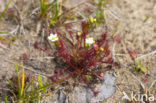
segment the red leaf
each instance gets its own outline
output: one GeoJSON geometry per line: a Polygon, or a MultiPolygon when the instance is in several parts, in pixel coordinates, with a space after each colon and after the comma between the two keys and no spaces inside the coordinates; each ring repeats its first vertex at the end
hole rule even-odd
{"type": "Polygon", "coordinates": [[[93,95],[96,97],[99,93],[99,91],[97,91],[93,90],[93,95]]]}
{"type": "Polygon", "coordinates": [[[99,46],[98,45],[94,43],[93,46],[94,50],[97,50],[95,51],[99,50],[99,46]]]}
{"type": "Polygon", "coordinates": [[[105,40],[106,40],[108,34],[107,33],[106,31],[105,33],[101,34],[102,39],[105,40]]]}
{"type": "Polygon", "coordinates": [[[87,23],[84,21],[81,22],[82,30],[83,32],[87,26],[87,23]]]}
{"type": "Polygon", "coordinates": [[[64,71],[61,69],[57,69],[53,72],[56,74],[63,75],[64,71]]]}
{"type": "Polygon", "coordinates": [[[26,60],[28,60],[28,57],[26,53],[23,54],[23,59],[26,60]]]}
{"type": "Polygon", "coordinates": [[[82,38],[86,37],[87,32],[88,34],[87,28],[88,24],[84,21],[81,22],[82,32],[83,32],[81,36],[82,38]]]}
{"type": "Polygon", "coordinates": [[[89,66],[91,66],[95,65],[95,60],[91,59],[89,62],[89,66]]]}
{"type": "Polygon", "coordinates": [[[7,13],[11,13],[10,14],[14,12],[14,9],[12,8],[8,8],[7,13]]]}
{"type": "Polygon", "coordinates": [[[119,63],[115,62],[113,62],[112,65],[115,66],[120,66],[119,63]]]}
{"type": "Polygon", "coordinates": [[[112,37],[115,42],[119,42],[121,39],[121,38],[120,34],[118,34],[112,37]]]}
{"type": "Polygon", "coordinates": [[[101,35],[101,39],[97,40],[97,43],[100,48],[106,41],[107,36],[107,32],[106,32],[102,34],[101,35]]]}
{"type": "Polygon", "coordinates": [[[131,57],[136,57],[137,53],[135,50],[127,49],[129,54],[130,54],[131,57]]]}
{"type": "Polygon", "coordinates": [[[57,82],[58,78],[57,76],[51,76],[50,78],[52,82],[57,82]]]}
{"type": "Polygon", "coordinates": [[[81,76],[81,80],[85,83],[87,82],[87,78],[83,76],[82,78],[81,76]]]}
{"type": "Polygon", "coordinates": [[[110,50],[107,50],[104,57],[105,57],[109,56],[110,52],[110,50]]]}
{"type": "Polygon", "coordinates": [[[142,78],[142,80],[145,84],[147,82],[147,78],[143,77],[145,78],[142,78]]]}
{"type": "Polygon", "coordinates": [[[38,44],[37,40],[36,42],[35,40],[34,47],[35,49],[39,49],[38,44]]]}
{"type": "Polygon", "coordinates": [[[12,8],[8,8],[7,12],[4,13],[4,16],[12,15],[14,13],[14,9],[12,8]]]}

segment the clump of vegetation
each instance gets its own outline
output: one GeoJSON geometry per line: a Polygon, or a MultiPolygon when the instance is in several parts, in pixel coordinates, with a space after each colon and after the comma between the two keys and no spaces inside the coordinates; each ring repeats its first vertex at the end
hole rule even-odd
{"type": "MultiPolygon", "coordinates": [[[[38,101],[42,99],[42,97],[44,97],[50,95],[50,93],[48,87],[49,87],[57,83],[58,82],[53,83],[43,83],[43,81],[41,75],[38,75],[38,77],[32,77],[34,78],[26,77],[25,74],[24,67],[22,70],[22,74],[21,76],[19,72],[21,68],[21,65],[16,64],[16,66],[17,76],[13,76],[10,80],[9,85],[9,89],[10,87],[11,92],[10,92],[12,95],[5,96],[5,103],[8,103],[10,100],[18,103],[23,103],[34,102],[32,103],[36,102],[40,102],[38,101]]],[[[61,81],[57,81],[59,82],[61,81]]]]}
{"type": "Polygon", "coordinates": [[[135,72],[143,71],[141,72],[145,73],[147,72],[147,71],[146,67],[142,65],[141,60],[140,59],[136,59],[135,64],[134,66],[133,64],[133,68],[135,72]]]}
{"type": "Polygon", "coordinates": [[[146,73],[147,72],[147,68],[144,66],[139,58],[136,58],[137,54],[138,53],[134,50],[128,49],[128,52],[134,62],[133,69],[135,72],[141,72],[146,73]]]}
{"type": "MultiPolygon", "coordinates": [[[[53,31],[48,38],[50,41],[54,42],[55,46],[56,46],[56,50],[51,50],[54,52],[49,52],[47,53],[53,54],[51,53],[55,54],[56,58],[60,58],[61,60],[57,62],[62,62],[64,68],[56,69],[54,75],[50,77],[52,81],[52,82],[56,82],[59,80],[65,79],[68,77],[72,77],[77,80],[81,82],[83,82],[88,85],[88,84],[92,84],[102,79],[104,71],[105,71],[106,67],[102,67],[103,64],[107,64],[105,66],[111,65],[112,66],[117,65],[117,63],[113,61],[113,60],[110,53],[109,46],[107,38],[108,34],[107,32],[102,33],[100,37],[100,39],[94,40],[94,38],[92,37],[88,37],[89,35],[89,31],[94,23],[93,21],[89,19],[88,21],[82,21],[81,25],[82,29],[81,32],[77,32],[75,35],[73,32],[69,31],[69,36],[65,36],[56,30],[53,31]]],[[[36,42],[35,41],[34,47],[37,49],[39,49],[48,52],[47,51],[51,51],[50,50],[50,49],[42,47],[36,42]]]]}
{"type": "Polygon", "coordinates": [[[96,17],[97,21],[96,24],[100,24],[101,22],[105,20],[104,11],[103,7],[104,7],[108,4],[110,3],[105,0],[97,0],[99,1],[94,3],[97,5],[96,17]]]}
{"type": "Polygon", "coordinates": [[[48,28],[51,28],[55,26],[59,26],[72,17],[73,17],[74,14],[72,13],[68,13],[71,12],[74,8],[75,7],[68,9],[62,5],[62,1],[59,2],[58,0],[53,0],[50,4],[50,2],[44,0],[40,0],[40,9],[39,20],[38,18],[39,22],[44,20],[49,24],[45,25],[50,27],[48,28]],[[62,10],[62,7],[66,8],[66,10],[62,10]]]}

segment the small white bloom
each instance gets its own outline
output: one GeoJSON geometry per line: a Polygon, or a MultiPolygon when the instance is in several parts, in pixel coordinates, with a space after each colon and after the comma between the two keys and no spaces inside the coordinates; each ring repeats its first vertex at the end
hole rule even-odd
{"type": "Polygon", "coordinates": [[[86,44],[90,44],[90,45],[94,43],[95,43],[94,38],[92,37],[88,38],[86,38],[86,44]]]}
{"type": "Polygon", "coordinates": [[[58,38],[57,34],[49,34],[51,35],[47,38],[53,42],[57,41],[58,39],[58,38]]]}

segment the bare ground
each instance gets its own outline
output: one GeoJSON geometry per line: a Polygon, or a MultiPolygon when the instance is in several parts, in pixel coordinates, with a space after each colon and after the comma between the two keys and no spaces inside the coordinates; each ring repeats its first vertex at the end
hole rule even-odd
{"type": "MultiPolygon", "coordinates": [[[[156,0],[111,0],[110,5],[105,8],[105,16],[106,24],[109,30],[108,31],[110,35],[117,29],[117,33],[120,34],[122,39],[119,43],[115,44],[111,47],[114,58],[117,61],[121,64],[121,68],[113,68],[115,73],[113,73],[116,77],[116,87],[117,89],[114,95],[102,102],[105,103],[118,103],[121,99],[123,97],[123,93],[126,93],[129,97],[133,91],[140,94],[140,88],[143,87],[150,91],[154,94],[156,99],[156,85],[154,82],[156,79],[156,0]],[[142,73],[136,73],[132,72],[132,66],[134,63],[127,51],[128,47],[129,48],[138,52],[137,57],[140,58],[147,70],[146,74],[142,73]],[[143,78],[147,78],[147,83],[142,80],[143,78]],[[153,82],[153,86],[150,89],[150,87],[153,82]],[[115,25],[119,22],[118,26],[115,25]]],[[[50,62],[51,60],[45,53],[34,49],[33,46],[34,41],[41,39],[36,36],[35,28],[36,24],[32,24],[30,19],[24,21],[25,35],[18,35],[18,39],[14,42],[13,42],[5,48],[0,48],[0,89],[4,88],[6,81],[14,75],[15,75],[15,70],[14,59],[20,59],[23,53],[27,53],[32,60],[32,66],[25,66],[28,75],[32,74],[35,75],[39,73],[45,76],[53,74],[53,68],[56,66],[50,62]],[[34,66],[35,62],[37,64],[34,66]]],[[[0,22],[0,31],[6,32],[10,32],[16,28],[17,24],[12,21],[2,19],[0,22]]],[[[74,0],[68,0],[66,5],[70,7],[80,2],[75,3],[74,0]]],[[[104,26],[94,31],[94,33],[101,32],[104,26]]],[[[6,35],[5,38],[10,38],[13,36],[6,35]]],[[[81,9],[78,9],[77,13],[81,12],[81,9]]],[[[5,4],[1,4],[2,10],[4,5],[5,4]]],[[[92,8],[92,4],[88,7],[92,8]]],[[[1,1],[4,2],[6,1],[1,1]]],[[[87,5],[89,4],[84,4],[87,5]]]]}

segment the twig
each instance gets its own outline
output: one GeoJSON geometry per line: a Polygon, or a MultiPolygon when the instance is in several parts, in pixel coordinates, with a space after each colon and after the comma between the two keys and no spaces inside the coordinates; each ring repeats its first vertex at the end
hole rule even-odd
{"type": "Polygon", "coordinates": [[[19,25],[17,25],[17,26],[14,30],[13,29],[10,33],[14,34],[12,33],[17,34],[18,28],[19,30],[19,25]]]}
{"type": "Polygon", "coordinates": [[[125,56],[127,54],[115,54],[115,56],[125,56]]]}
{"type": "MultiPolygon", "coordinates": [[[[128,71],[125,72],[129,73],[139,82],[143,89],[145,89],[145,87],[141,81],[132,73],[128,71]]],[[[129,69],[132,69],[132,67],[126,66],[122,64],[120,65],[123,66],[129,69]]]]}
{"type": "Polygon", "coordinates": [[[30,58],[30,60],[33,59],[41,59],[39,58],[48,59],[53,59],[55,57],[39,57],[37,58],[30,58]]]}
{"type": "Polygon", "coordinates": [[[145,88],[145,86],[143,84],[133,73],[129,72],[141,85],[144,90],[145,88]]]}
{"type": "Polygon", "coordinates": [[[151,89],[156,82],[156,80],[154,81],[153,81],[149,89],[151,89]]]}
{"type": "Polygon", "coordinates": [[[156,50],[151,52],[138,57],[135,59],[140,59],[145,57],[156,53],[156,50]]]}
{"type": "Polygon", "coordinates": [[[10,89],[4,88],[0,88],[2,90],[10,91],[10,89]]]}
{"type": "Polygon", "coordinates": [[[113,43],[112,51],[112,55],[114,60],[115,60],[115,50],[116,42],[113,43]]]}
{"type": "Polygon", "coordinates": [[[109,11],[111,15],[115,17],[115,19],[119,20],[120,19],[120,15],[119,17],[116,12],[111,8],[108,8],[109,11]]]}
{"type": "Polygon", "coordinates": [[[23,24],[24,26],[23,21],[24,19],[23,18],[20,11],[16,5],[14,1],[12,1],[14,8],[17,10],[18,18],[17,18],[19,22],[19,26],[20,28],[19,29],[20,33],[21,33],[25,34],[24,28],[23,24]]]}
{"type": "Polygon", "coordinates": [[[3,36],[16,34],[19,28],[19,25],[17,25],[17,27],[11,31],[9,32],[0,32],[0,36],[3,36]]]}
{"type": "Polygon", "coordinates": [[[32,12],[29,17],[30,17],[38,11],[40,10],[40,7],[36,7],[38,8],[35,8],[32,12]]]}

